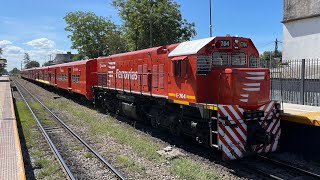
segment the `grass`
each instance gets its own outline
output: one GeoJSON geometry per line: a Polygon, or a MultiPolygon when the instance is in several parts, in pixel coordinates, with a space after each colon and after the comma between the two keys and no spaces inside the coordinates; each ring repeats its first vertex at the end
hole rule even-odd
{"type": "MultiPolygon", "coordinates": [[[[87,124],[84,124],[89,127],[90,134],[94,136],[100,136],[100,135],[112,137],[119,143],[130,146],[136,153],[147,159],[156,163],[160,163],[166,161],[165,157],[160,156],[156,151],[160,149],[164,148],[162,144],[155,142],[152,138],[147,136],[140,133],[134,128],[126,124],[119,123],[119,121],[113,118],[100,118],[92,116],[92,114],[84,111],[72,105],[68,101],[61,99],[53,101],[44,103],[50,107],[62,109],[66,109],[74,116],[79,119],[78,125],[84,125],[83,121],[87,124]]],[[[208,167],[184,157],[181,158],[170,160],[170,170],[181,178],[186,179],[218,179],[216,174],[208,167]]],[[[121,155],[117,157],[117,162],[131,171],[145,172],[144,166],[136,163],[132,161],[128,156],[121,155]]],[[[88,110],[93,112],[95,114],[94,110],[88,110]]]]}
{"type": "Polygon", "coordinates": [[[134,162],[131,158],[125,155],[121,155],[117,156],[117,161],[118,163],[132,171],[137,172],[140,174],[146,174],[146,170],[145,167],[139,164],[134,162]]]}
{"type": "Polygon", "coordinates": [[[38,169],[40,173],[35,173],[36,180],[37,179],[62,179],[65,177],[61,170],[59,165],[57,161],[52,161],[52,158],[49,158],[45,153],[41,147],[42,146],[44,146],[39,143],[38,139],[42,139],[43,137],[39,131],[34,131],[37,127],[36,123],[31,114],[25,103],[22,101],[17,101],[15,102],[16,110],[16,114],[17,120],[21,122],[22,130],[24,136],[25,142],[29,152],[30,158],[34,159],[33,169],[38,169]]]}
{"type": "Polygon", "coordinates": [[[86,152],[84,155],[85,158],[89,158],[90,159],[94,157],[94,155],[90,152],[86,152]]]}
{"type": "Polygon", "coordinates": [[[206,180],[213,179],[211,180],[219,179],[216,174],[215,172],[209,171],[211,170],[207,167],[198,163],[197,163],[185,158],[176,158],[171,161],[171,170],[177,174],[181,178],[191,180],[206,180]]]}
{"type": "Polygon", "coordinates": [[[64,102],[58,101],[53,104],[53,102],[47,102],[46,104],[51,107],[53,106],[57,106],[63,109],[67,108],[69,112],[78,118],[86,122],[90,126],[89,130],[92,135],[103,135],[110,136],[116,139],[119,143],[128,145],[132,147],[136,152],[150,160],[154,160],[157,161],[162,160],[161,156],[155,151],[161,149],[161,145],[157,143],[152,142],[151,138],[140,134],[132,127],[123,125],[116,121],[110,118],[98,119],[92,116],[86,112],[82,111],[77,108],[73,106],[69,106],[64,102]]]}

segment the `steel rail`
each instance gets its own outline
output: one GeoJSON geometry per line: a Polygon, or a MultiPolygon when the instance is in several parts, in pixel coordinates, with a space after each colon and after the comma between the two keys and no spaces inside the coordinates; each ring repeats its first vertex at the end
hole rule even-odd
{"type": "Polygon", "coordinates": [[[13,79],[13,82],[19,93],[21,97],[27,106],[32,115],[38,126],[43,135],[53,151],[54,151],[54,153],[58,159],[63,168],[65,172],[71,180],[75,180],[75,178],[70,170],[67,166],[62,157],[55,146],[50,138],[43,127],[28,103],[23,95],[20,90],[15,81],[13,79]]]}
{"type": "Polygon", "coordinates": [[[291,168],[291,169],[296,170],[304,174],[315,178],[320,179],[320,175],[306,170],[298,167],[296,167],[286,163],[273,159],[267,157],[262,155],[258,155],[258,157],[263,159],[267,161],[269,161],[282,166],[284,167],[291,168]]]}
{"type": "Polygon", "coordinates": [[[116,176],[122,180],[124,180],[126,179],[124,175],[118,171],[106,160],[97,152],[87,143],[78,135],[67,126],[60,118],[56,115],[46,106],[36,97],[28,90],[22,85],[19,82],[18,84],[22,87],[38,102],[47,110],[48,110],[53,117],[66,129],[76,138],[85,146],[90,150],[93,154],[115,174],[118,175],[116,176]]]}

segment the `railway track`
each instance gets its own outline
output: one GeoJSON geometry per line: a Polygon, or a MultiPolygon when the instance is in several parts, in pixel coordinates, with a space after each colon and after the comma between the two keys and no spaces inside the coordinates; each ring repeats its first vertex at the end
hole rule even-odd
{"type": "MultiPolygon", "coordinates": [[[[54,133],[62,133],[65,131],[64,135],[71,135],[75,139],[82,145],[91,153],[106,167],[107,167],[114,177],[114,179],[118,179],[125,180],[125,176],[121,173],[115,168],[105,159],[97,152],[84,140],[77,134],[54,113],[46,106],[35,96],[32,93],[16,80],[12,79],[12,80],[16,87],[21,97],[26,104],[37,124],[41,132],[47,141],[50,147],[56,156],[64,171],[68,178],[72,180],[78,178],[74,174],[78,173],[75,167],[70,167],[63,157],[62,152],[58,150],[62,148],[53,142],[58,138],[55,138],[54,133]],[[42,123],[37,116],[35,111],[31,107],[27,100],[25,94],[26,94],[36,102],[40,104],[58,123],[55,124],[51,122],[52,123],[42,123]],[[22,91],[26,92],[24,93],[22,91]]],[[[61,141],[59,145],[61,147],[61,141]]],[[[110,176],[107,178],[110,179],[110,176]]]]}
{"type": "Polygon", "coordinates": [[[239,164],[243,165],[252,171],[253,171],[265,178],[268,179],[284,180],[289,179],[298,179],[300,180],[305,179],[307,180],[320,179],[320,175],[301,168],[297,167],[294,166],[285,162],[284,162],[264,156],[258,154],[255,158],[251,159],[251,157],[249,161],[244,160],[239,164]]]}
{"type": "MultiPolygon", "coordinates": [[[[320,175],[286,163],[278,160],[272,159],[269,158],[264,156],[258,155],[257,158],[242,159],[239,165],[242,167],[236,166],[240,169],[242,169],[247,168],[246,172],[249,173],[255,172],[255,176],[256,175],[262,179],[275,179],[279,180],[290,179],[320,179],[320,175]]],[[[59,131],[59,129],[57,128],[52,128],[48,127],[49,132],[50,131],[59,131]]],[[[122,117],[122,119],[127,119],[124,117],[122,117]]],[[[236,162],[231,162],[232,164],[236,162]]],[[[229,166],[232,167],[236,167],[234,166],[229,166]]],[[[127,120],[125,121],[129,121],[131,120],[127,120]]],[[[196,151],[198,150],[193,150],[196,151]]]]}

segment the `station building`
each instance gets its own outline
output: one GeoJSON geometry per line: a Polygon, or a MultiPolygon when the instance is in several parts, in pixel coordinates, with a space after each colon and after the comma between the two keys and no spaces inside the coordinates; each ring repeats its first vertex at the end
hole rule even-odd
{"type": "Polygon", "coordinates": [[[283,60],[304,59],[311,59],[320,58],[320,4],[320,0],[283,0],[283,23],[283,60]]]}

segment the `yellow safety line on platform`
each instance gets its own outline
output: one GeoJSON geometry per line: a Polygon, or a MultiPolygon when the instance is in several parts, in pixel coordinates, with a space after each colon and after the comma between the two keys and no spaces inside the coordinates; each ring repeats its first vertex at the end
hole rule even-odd
{"type": "MultiPolygon", "coordinates": [[[[21,148],[19,134],[18,130],[17,121],[15,114],[13,102],[13,99],[10,100],[12,101],[11,102],[12,115],[14,119],[14,134],[15,142],[16,146],[19,151],[18,153],[19,155],[18,154],[19,158],[18,156],[19,164],[19,178],[20,180],[24,180],[26,179],[24,165],[22,153],[22,149],[21,148]]],[[[12,99],[12,97],[12,93],[11,96],[12,99]]]]}
{"type": "Polygon", "coordinates": [[[320,112],[309,112],[311,113],[307,113],[296,115],[286,114],[281,114],[281,120],[283,120],[297,123],[309,125],[314,126],[320,126],[320,120],[315,119],[316,116],[320,117],[320,112]]]}

